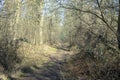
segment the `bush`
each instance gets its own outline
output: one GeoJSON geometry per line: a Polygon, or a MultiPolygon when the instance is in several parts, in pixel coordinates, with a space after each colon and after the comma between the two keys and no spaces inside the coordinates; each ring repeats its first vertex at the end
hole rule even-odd
{"type": "Polygon", "coordinates": [[[21,62],[20,58],[17,56],[17,50],[19,47],[19,42],[15,40],[9,40],[6,38],[4,38],[0,40],[0,64],[4,69],[4,71],[13,71],[15,67],[15,64],[21,62]]]}
{"type": "MultiPolygon", "coordinates": [[[[120,62],[120,58],[119,54],[110,49],[108,50],[107,48],[105,52],[104,50],[102,51],[103,50],[100,51],[101,48],[99,47],[93,48],[93,49],[89,47],[90,48],[85,48],[78,53],[75,57],[76,60],[78,61],[83,61],[86,66],[87,66],[86,69],[89,73],[87,74],[84,72],[90,79],[95,80],[99,79],[102,80],[119,80],[120,78],[120,65],[119,60],[120,62]]],[[[82,66],[80,62],[78,62],[77,66],[79,66],[76,68],[81,68],[82,66]]],[[[83,70],[85,68],[84,66],[83,70]]]]}

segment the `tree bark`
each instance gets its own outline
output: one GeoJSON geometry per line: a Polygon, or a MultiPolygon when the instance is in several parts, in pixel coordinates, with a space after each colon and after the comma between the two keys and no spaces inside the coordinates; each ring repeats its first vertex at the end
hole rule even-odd
{"type": "Polygon", "coordinates": [[[120,0],[119,1],[119,6],[118,19],[118,24],[117,35],[118,45],[119,51],[120,49],[120,0]]]}

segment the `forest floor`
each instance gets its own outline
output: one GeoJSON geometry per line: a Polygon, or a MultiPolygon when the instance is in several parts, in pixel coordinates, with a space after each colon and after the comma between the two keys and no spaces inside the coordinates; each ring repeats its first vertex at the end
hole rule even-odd
{"type": "Polygon", "coordinates": [[[24,43],[18,51],[23,52],[19,55],[22,59],[22,63],[17,65],[16,65],[18,69],[15,73],[12,74],[13,80],[64,80],[65,76],[67,73],[66,69],[64,69],[63,65],[67,63],[67,59],[71,57],[73,54],[73,52],[63,50],[54,48],[46,45],[38,46],[28,45],[30,44],[24,43]]]}

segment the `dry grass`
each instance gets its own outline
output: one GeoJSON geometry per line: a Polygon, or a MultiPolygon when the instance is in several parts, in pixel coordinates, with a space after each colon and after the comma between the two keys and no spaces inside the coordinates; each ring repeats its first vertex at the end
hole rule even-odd
{"type": "Polygon", "coordinates": [[[0,80],[9,80],[7,76],[4,74],[0,73],[0,80]]]}
{"type": "Polygon", "coordinates": [[[20,44],[22,46],[18,49],[18,53],[21,53],[17,55],[20,55],[18,56],[22,58],[22,63],[18,66],[22,65],[21,66],[36,65],[37,63],[37,65],[41,65],[49,61],[50,60],[48,56],[47,58],[46,56],[55,55],[57,50],[57,49],[51,47],[46,45],[42,45],[38,46],[39,45],[33,45],[23,42],[20,44]]]}
{"type": "Polygon", "coordinates": [[[100,80],[119,80],[120,78],[120,61],[119,63],[120,58],[120,54],[115,53],[113,54],[109,53],[111,52],[104,53],[100,58],[99,55],[96,55],[96,57],[94,59],[91,57],[87,55],[86,56],[84,51],[80,52],[82,53],[75,54],[77,55],[72,57],[74,58],[70,58],[70,60],[69,60],[67,65],[66,63],[64,67],[68,72],[69,70],[69,75],[66,76],[74,77],[79,78],[76,80],[81,80],[81,77],[86,78],[85,80],[89,80],[90,79],[95,80],[99,79],[100,80]]]}

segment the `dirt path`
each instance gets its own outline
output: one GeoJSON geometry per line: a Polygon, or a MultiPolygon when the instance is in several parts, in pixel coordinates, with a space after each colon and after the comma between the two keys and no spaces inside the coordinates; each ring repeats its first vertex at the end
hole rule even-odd
{"type": "Polygon", "coordinates": [[[29,66],[25,67],[21,69],[21,72],[25,74],[24,75],[20,75],[22,76],[18,79],[16,80],[61,80],[65,77],[64,76],[62,72],[66,70],[63,68],[63,64],[67,63],[66,62],[66,59],[70,57],[72,54],[72,52],[71,52],[60,50],[59,49],[55,52],[57,53],[47,55],[43,55],[48,58],[49,58],[49,61],[43,64],[42,67],[38,67],[37,65],[29,66]]]}

